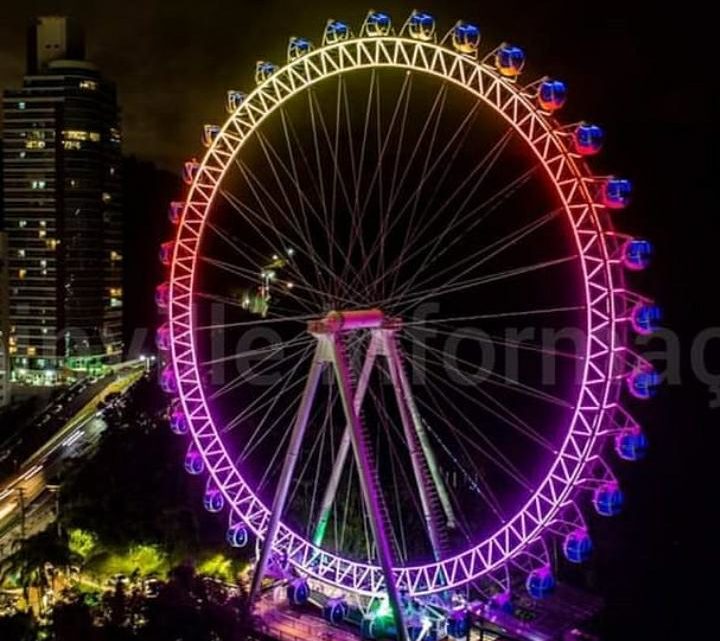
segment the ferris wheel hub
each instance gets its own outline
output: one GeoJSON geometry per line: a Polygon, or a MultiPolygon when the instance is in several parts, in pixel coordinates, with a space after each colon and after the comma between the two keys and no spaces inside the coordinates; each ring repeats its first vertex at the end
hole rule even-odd
{"type": "Polygon", "coordinates": [[[362,310],[335,310],[328,312],[326,316],[320,319],[313,320],[308,323],[308,331],[312,334],[332,334],[363,329],[398,329],[401,324],[400,318],[392,317],[387,317],[381,309],[364,309],[362,310]]]}

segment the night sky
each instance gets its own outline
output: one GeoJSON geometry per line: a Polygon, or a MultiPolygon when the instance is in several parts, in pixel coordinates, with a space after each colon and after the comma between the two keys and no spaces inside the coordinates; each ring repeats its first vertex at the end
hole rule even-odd
{"type": "MultiPolygon", "coordinates": [[[[681,335],[683,385],[671,387],[638,415],[647,425],[653,448],[648,460],[624,475],[628,511],[604,530],[597,557],[598,586],[608,600],[609,629],[614,639],[668,639],[681,636],[675,625],[687,631],[693,620],[713,617],[715,612],[703,609],[690,575],[705,566],[707,529],[701,527],[706,492],[718,485],[700,459],[720,418],[720,409],[709,410],[710,393],[689,372],[689,348],[693,337],[704,327],[720,324],[717,312],[710,311],[711,299],[717,299],[714,284],[704,284],[702,278],[717,278],[717,205],[710,205],[711,166],[717,166],[716,129],[717,99],[711,93],[716,62],[710,54],[709,22],[697,13],[678,14],[686,3],[653,3],[650,15],[647,2],[608,0],[604,2],[474,2],[447,0],[424,2],[447,30],[460,17],[480,24],[486,50],[506,39],[525,47],[528,57],[525,79],[549,74],[567,81],[571,93],[564,118],[596,120],[607,127],[608,141],[601,158],[592,162],[600,174],[613,172],[633,178],[638,195],[621,227],[650,237],[657,246],[657,261],[642,286],[666,309],[666,324],[681,335]]],[[[284,61],[288,36],[301,34],[319,42],[326,18],[343,18],[358,27],[367,8],[359,2],[200,0],[67,0],[61,1],[3,0],[0,10],[0,87],[18,86],[23,71],[25,27],[29,16],[56,13],[74,15],[86,26],[89,56],[118,87],[124,115],[124,151],[174,171],[186,157],[201,153],[199,138],[203,122],[221,121],[226,89],[250,89],[256,59],[284,61]]],[[[413,5],[387,1],[373,7],[389,11],[396,21],[403,20],[413,5]]],[[[718,345],[708,359],[719,372],[718,345]]],[[[717,497],[710,504],[717,512],[717,497]]]]}

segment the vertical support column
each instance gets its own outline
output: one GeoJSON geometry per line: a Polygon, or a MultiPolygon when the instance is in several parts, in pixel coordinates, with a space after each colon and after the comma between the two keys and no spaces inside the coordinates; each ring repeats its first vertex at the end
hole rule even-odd
{"type": "Polygon", "coordinates": [[[411,388],[398,350],[396,337],[394,332],[390,330],[384,331],[386,352],[390,365],[391,372],[395,370],[400,388],[393,382],[395,388],[401,390],[410,414],[419,443],[423,453],[442,507],[447,520],[447,527],[456,528],[456,520],[452,504],[444,483],[425,429],[413,397],[411,388]]]}
{"type": "Polygon", "coordinates": [[[325,363],[326,346],[323,339],[319,339],[318,345],[314,356],[294,425],[281,473],[272,504],[269,523],[266,529],[260,556],[254,573],[249,597],[251,603],[256,599],[264,576],[285,505],[290,484],[297,460],[311,410],[314,397],[325,363]]]}
{"type": "Polygon", "coordinates": [[[374,469],[359,416],[354,407],[354,399],[349,369],[340,335],[332,334],[333,359],[341,400],[347,421],[351,429],[351,437],[360,479],[361,488],[370,519],[370,523],[385,581],[386,588],[390,604],[393,611],[397,632],[397,638],[401,641],[408,641],[407,629],[394,576],[391,550],[380,505],[380,497],[374,469]]]}
{"type": "MultiPolygon", "coordinates": [[[[351,442],[351,427],[348,422],[343,433],[334,465],[322,499],[318,521],[313,536],[313,544],[320,547],[323,542],[325,533],[342,475],[345,469],[345,465],[351,442]]],[[[355,412],[359,414],[367,389],[370,377],[377,353],[379,336],[373,332],[365,357],[353,402],[355,412]]]]}
{"type": "Polygon", "coordinates": [[[384,330],[383,335],[383,348],[387,358],[390,376],[398,407],[415,479],[418,489],[424,520],[435,559],[439,561],[442,557],[442,547],[439,524],[433,513],[431,505],[432,497],[430,484],[434,481],[428,474],[429,462],[427,467],[423,467],[423,452],[421,451],[417,430],[412,417],[410,408],[412,401],[408,394],[409,390],[403,384],[402,363],[396,348],[394,333],[390,330],[384,330]]]}

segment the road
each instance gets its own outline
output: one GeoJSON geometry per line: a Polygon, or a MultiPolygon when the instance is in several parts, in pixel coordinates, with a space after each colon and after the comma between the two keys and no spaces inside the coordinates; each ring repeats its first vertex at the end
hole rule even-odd
{"type": "Polygon", "coordinates": [[[29,536],[44,529],[55,517],[55,500],[52,495],[58,489],[50,483],[70,459],[82,457],[96,444],[106,425],[98,413],[98,406],[110,394],[124,392],[142,377],[144,369],[141,364],[117,372],[116,378],[94,396],[57,431],[20,464],[18,471],[9,478],[0,482],[0,560],[12,552],[13,543],[21,536],[29,536]]]}

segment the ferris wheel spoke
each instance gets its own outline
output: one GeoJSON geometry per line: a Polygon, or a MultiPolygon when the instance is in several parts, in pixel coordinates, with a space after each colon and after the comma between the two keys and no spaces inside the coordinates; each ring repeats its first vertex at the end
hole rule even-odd
{"type": "Polygon", "coordinates": [[[584,360],[583,356],[576,353],[566,352],[554,349],[549,349],[540,344],[533,343],[528,341],[514,340],[484,332],[480,333],[468,331],[464,332],[462,328],[454,328],[446,324],[441,324],[441,328],[434,327],[430,328],[421,325],[409,326],[405,325],[404,328],[411,332],[422,332],[450,336],[459,339],[465,338],[475,340],[480,343],[488,343],[504,347],[509,347],[514,349],[539,353],[548,356],[554,356],[576,360],[584,360]]]}
{"type": "MultiPolygon", "coordinates": [[[[470,368],[476,368],[478,372],[484,375],[484,382],[501,387],[542,400],[567,409],[574,409],[574,405],[561,398],[532,386],[500,374],[454,355],[454,360],[470,368]]],[[[481,394],[489,397],[488,393],[481,389],[473,379],[466,373],[453,366],[450,362],[446,362],[445,353],[441,350],[426,344],[420,344],[430,352],[430,357],[435,358],[437,363],[444,367],[450,366],[456,373],[462,376],[479,390],[481,394]]],[[[553,446],[538,434],[537,438],[543,440],[539,443],[553,450],[553,446]]]]}
{"type": "Polygon", "coordinates": [[[290,340],[268,346],[263,348],[259,348],[236,353],[200,362],[199,365],[206,366],[229,362],[236,359],[270,353],[276,353],[296,344],[306,342],[311,342],[310,338],[301,335],[290,340]]]}
{"type": "MultiPolygon", "coordinates": [[[[474,198],[502,157],[515,133],[513,128],[509,127],[491,148],[485,154],[452,193],[449,198],[445,201],[434,215],[430,217],[417,233],[415,238],[419,238],[439,220],[441,216],[469,185],[471,186],[458,206],[453,207],[453,213],[447,225],[443,227],[441,237],[433,237],[434,244],[433,251],[438,248],[448,234],[454,234],[459,228],[459,223],[463,223],[468,218],[460,216],[470,201],[474,198]]],[[[503,195],[508,187],[512,189],[513,183],[512,181],[509,185],[498,190],[495,195],[489,198],[480,206],[479,211],[503,195]]]]}
{"type": "MultiPolygon", "coordinates": [[[[425,204],[418,221],[428,221],[428,214],[430,209],[435,202],[448,177],[452,173],[458,156],[471,130],[471,126],[465,126],[468,118],[474,122],[477,115],[477,104],[476,102],[451,138],[451,141],[455,139],[462,129],[462,133],[459,144],[453,144],[453,151],[448,161],[443,163],[443,169],[438,179],[434,181],[432,193],[425,200],[425,204]]],[[[410,232],[409,237],[402,249],[403,254],[420,239],[427,224],[417,224],[420,230],[413,228],[410,232]]],[[[378,261],[381,266],[376,273],[376,281],[382,275],[387,275],[389,271],[393,277],[393,281],[396,282],[399,269],[390,270],[386,265],[383,257],[378,261]]],[[[394,261],[400,268],[406,261],[402,256],[394,261]]],[[[446,207],[447,202],[452,201],[452,195],[449,200],[444,198],[441,208],[446,207]]],[[[383,281],[382,295],[386,297],[385,281],[383,281]]]]}
{"type": "MultiPolygon", "coordinates": [[[[481,468],[478,467],[473,457],[469,456],[465,447],[459,447],[458,451],[464,453],[466,462],[473,470],[482,487],[469,475],[464,465],[458,462],[451,449],[445,445],[441,438],[428,422],[423,419],[423,422],[430,433],[446,454],[455,464],[455,466],[471,487],[486,503],[492,512],[504,523],[506,517],[501,504],[486,478],[481,468]]],[[[452,432],[455,428],[450,422],[431,386],[427,386],[428,396],[435,409],[434,413],[452,432]]],[[[462,515],[464,511],[455,494],[450,492],[456,503],[456,514],[462,515]]]]}
{"type": "MultiPolygon", "coordinates": [[[[303,226],[297,218],[294,212],[295,208],[290,199],[284,186],[284,182],[281,178],[276,165],[278,165],[284,174],[295,187],[300,199],[305,206],[303,211],[312,213],[324,227],[328,222],[323,220],[305,194],[300,184],[296,182],[295,177],[270,141],[259,132],[257,136],[271,170],[287,207],[287,219],[296,235],[300,238],[308,253],[317,258],[319,256],[311,240],[311,235],[307,225],[303,226]]],[[[328,246],[333,244],[340,249],[333,236],[328,232],[328,246]]],[[[331,261],[327,272],[333,273],[331,261]]],[[[328,260],[332,261],[332,250],[329,254],[328,260]]]]}
{"type": "MultiPolygon", "coordinates": [[[[286,221],[291,225],[288,215],[284,210],[277,202],[275,198],[270,194],[262,183],[245,164],[238,160],[235,161],[240,170],[256,200],[260,206],[265,216],[264,224],[274,232],[281,245],[292,247],[292,239],[282,232],[277,225],[272,224],[273,218],[263,200],[258,194],[257,189],[260,189],[274,208],[282,217],[286,221]]],[[[296,248],[299,252],[306,256],[307,259],[322,268],[323,272],[329,275],[331,279],[335,276],[311,244],[306,248],[299,246],[296,248]]],[[[321,279],[324,289],[327,289],[328,283],[321,279]]],[[[278,255],[284,255],[285,251],[278,251],[278,255]]]]}
{"type": "MultiPolygon", "coordinates": [[[[378,409],[383,425],[382,433],[386,435],[392,460],[396,465],[390,465],[390,470],[393,477],[393,484],[397,486],[397,481],[395,477],[395,470],[398,469],[408,491],[416,514],[420,523],[425,523],[422,506],[419,501],[419,494],[422,490],[409,476],[407,470],[407,463],[402,460],[396,445],[391,437],[393,433],[397,439],[406,446],[408,445],[400,427],[392,419],[387,410],[388,404],[383,388],[381,388],[382,400],[372,389],[368,390],[378,409]]],[[[398,528],[402,531],[400,539],[405,540],[405,535],[403,525],[404,518],[399,513],[398,528]]],[[[404,553],[407,560],[407,548],[403,542],[404,553]]],[[[389,372],[385,371],[385,376],[389,381],[389,372]]],[[[429,543],[429,533],[425,531],[426,538],[429,543]]]]}
{"type": "MultiPolygon", "coordinates": [[[[303,147],[298,141],[297,134],[292,123],[289,116],[283,107],[280,111],[282,126],[294,184],[297,190],[301,211],[300,220],[305,228],[305,238],[311,238],[312,236],[307,214],[308,210],[313,213],[317,220],[321,220],[320,216],[314,207],[310,206],[310,202],[301,183],[296,162],[294,149],[299,148],[300,156],[307,171],[310,182],[319,196],[319,189],[303,147]]],[[[318,265],[313,262],[313,267],[315,271],[318,284],[322,282],[318,265]]]]}
{"type": "MultiPolygon", "coordinates": [[[[476,438],[469,436],[455,426],[452,421],[445,421],[442,415],[438,415],[433,409],[420,395],[417,399],[418,403],[446,424],[458,440],[470,445],[488,461],[527,490],[531,490],[531,483],[504,453],[493,443],[491,439],[478,428],[475,421],[472,420],[455,404],[452,409],[458,416],[472,431],[476,438]],[[493,454],[481,446],[478,439],[484,443],[493,454]]],[[[434,379],[444,383],[444,379],[431,370],[425,370],[434,379]]],[[[441,397],[447,396],[436,384],[436,389],[441,397]]],[[[422,368],[415,359],[408,357],[416,366],[422,368]]],[[[433,386],[433,381],[426,379],[426,384],[433,386]]],[[[466,394],[467,399],[473,398],[466,394]]]]}
{"type": "MultiPolygon", "coordinates": [[[[275,408],[280,401],[283,395],[278,394],[274,396],[271,402],[264,404],[265,411],[262,417],[245,443],[242,450],[236,459],[236,463],[244,463],[253,453],[278,427],[281,423],[291,416],[295,409],[295,403],[287,403],[279,415],[275,418],[273,422],[266,427],[266,424],[275,408]]],[[[284,392],[290,391],[291,387],[287,387],[284,392]]],[[[287,431],[283,429],[283,433],[287,431]]]]}
{"type": "MultiPolygon", "coordinates": [[[[245,221],[266,241],[273,252],[278,255],[283,255],[286,253],[285,249],[288,244],[292,245],[291,240],[281,234],[276,227],[269,223],[270,218],[266,207],[262,206],[264,210],[264,216],[255,211],[240,200],[224,190],[220,190],[220,193],[236,212],[240,214],[245,221]],[[273,245],[267,237],[263,230],[255,222],[253,218],[272,231],[278,240],[278,245],[273,245]]],[[[316,268],[316,272],[318,275],[318,284],[323,282],[319,272],[320,262],[315,262],[314,257],[309,255],[302,250],[302,248],[298,248],[300,252],[304,254],[316,268]]],[[[304,280],[303,275],[299,274],[295,268],[291,266],[298,279],[304,280]]]]}
{"type": "MultiPolygon", "coordinates": [[[[410,212],[405,228],[403,242],[398,260],[402,261],[404,255],[407,251],[409,240],[416,227],[416,218],[421,197],[430,178],[445,159],[446,154],[454,147],[458,138],[476,112],[480,102],[476,101],[439,153],[435,154],[435,148],[438,136],[438,132],[447,97],[447,90],[443,95],[443,99],[433,125],[432,133],[423,164],[421,173],[413,192],[408,198],[401,212],[409,208],[410,212]]],[[[392,274],[392,290],[397,286],[398,272],[392,274]]]]}
{"type": "MultiPolygon", "coordinates": [[[[367,151],[367,143],[373,108],[373,93],[377,78],[377,71],[372,68],[367,96],[365,100],[365,108],[362,137],[360,141],[359,156],[355,165],[353,199],[350,210],[351,222],[348,243],[348,254],[352,256],[355,243],[359,244],[361,255],[366,255],[360,219],[360,192],[362,185],[365,158],[367,151]]],[[[349,265],[345,265],[341,277],[342,282],[346,280],[348,273],[349,265]]],[[[352,137],[352,129],[348,130],[348,135],[352,137]]],[[[350,128],[349,114],[347,123],[350,128]]]]}
{"type": "Polygon", "coordinates": [[[420,270],[416,271],[415,276],[406,287],[411,287],[416,277],[427,265],[427,261],[435,262],[443,256],[463,238],[494,213],[502,208],[519,189],[529,182],[538,169],[539,165],[534,165],[509,183],[489,198],[460,218],[458,214],[463,211],[468,202],[467,198],[456,211],[456,215],[435,239],[430,240],[432,247],[428,247],[429,242],[418,250],[420,254],[424,254],[425,259],[420,270]],[[443,246],[439,252],[438,249],[452,231],[454,238],[443,246]],[[462,234],[458,233],[462,228],[462,234]]]}
{"type": "MultiPolygon", "coordinates": [[[[252,271],[230,263],[221,260],[202,256],[201,260],[205,263],[231,274],[244,277],[256,281],[260,281],[261,275],[252,271]]],[[[310,312],[310,307],[307,302],[295,294],[293,290],[300,289],[308,292],[323,294],[320,291],[297,282],[288,281],[282,294],[291,298],[301,306],[305,311],[310,312]]],[[[238,305],[244,308],[244,304],[241,301],[238,305]]]]}
{"type": "MultiPolygon", "coordinates": [[[[415,282],[419,276],[425,272],[429,265],[436,262],[463,238],[464,238],[489,216],[500,209],[509,202],[510,197],[526,183],[534,173],[535,168],[531,168],[496,193],[458,221],[455,217],[443,229],[439,236],[429,239],[422,245],[409,254],[404,263],[418,256],[423,256],[423,263],[411,274],[402,291],[404,293],[417,286],[415,282]],[[455,227],[468,221],[472,221],[456,233],[451,241],[446,243],[438,252],[441,243],[455,227]]],[[[389,270],[396,275],[404,264],[398,263],[389,270]]],[[[483,253],[486,249],[481,246],[475,253],[483,253]]],[[[542,224],[547,221],[542,217],[542,224]]],[[[462,210],[458,208],[456,215],[462,210]]],[[[512,241],[506,248],[512,246],[512,241]]]]}
{"type": "MultiPolygon", "coordinates": [[[[335,152],[335,146],[337,142],[337,136],[334,142],[331,136],[321,107],[315,94],[311,90],[309,94],[311,111],[319,124],[323,139],[329,151],[333,166],[333,182],[338,176],[340,186],[346,205],[350,209],[355,206],[353,199],[349,193],[348,188],[341,172],[339,172],[340,158],[335,152]]],[[[334,223],[336,212],[333,208],[328,213],[329,220],[325,228],[328,246],[335,246],[338,250],[343,263],[343,275],[350,267],[356,275],[357,273],[352,260],[352,245],[345,250],[341,248],[334,234],[334,223]]],[[[341,276],[336,276],[335,283],[338,292],[341,287],[345,293],[352,288],[347,287],[345,278],[341,276]]]]}
{"type": "MultiPolygon", "coordinates": [[[[274,355],[283,350],[285,347],[281,347],[276,350],[271,352],[259,362],[248,370],[239,374],[212,394],[209,400],[215,400],[230,391],[247,382],[251,377],[255,377],[268,372],[275,368],[277,369],[279,365],[298,356],[292,352],[285,356],[279,361],[273,359],[274,355]],[[261,370],[257,369],[269,360],[270,362],[261,370]]],[[[292,347],[305,348],[306,352],[311,341],[307,343],[298,343],[292,347]]],[[[278,385],[283,380],[281,376],[272,386],[278,385]]],[[[242,414],[240,418],[246,418],[246,414],[242,414]]],[[[252,404],[247,409],[252,409],[252,404]]]]}
{"type": "Polygon", "coordinates": [[[361,222],[364,217],[376,186],[378,184],[377,195],[379,202],[379,233],[376,240],[371,249],[364,257],[359,272],[358,279],[362,278],[370,263],[372,258],[376,252],[383,253],[386,236],[388,214],[384,209],[383,166],[383,162],[389,148],[395,126],[403,104],[407,105],[406,97],[409,93],[412,81],[412,74],[406,74],[396,100],[387,130],[383,133],[381,103],[379,81],[375,84],[376,144],[378,158],[360,210],[361,212],[359,219],[361,222]]]}
{"type": "MultiPolygon", "coordinates": [[[[258,277],[252,271],[220,260],[206,257],[202,257],[202,261],[234,274],[249,277],[258,277]]],[[[306,304],[302,303],[300,298],[289,290],[301,289],[301,290],[322,295],[326,294],[321,290],[317,289],[305,284],[294,282],[291,288],[284,290],[285,294],[297,299],[297,302],[302,304],[305,308],[309,310],[306,304]]],[[[355,304],[352,299],[335,296],[336,299],[347,304],[355,304]]]]}
{"type": "MultiPolygon", "coordinates": [[[[420,227],[419,231],[413,236],[410,244],[414,244],[439,221],[447,209],[454,201],[465,187],[469,184],[473,187],[463,202],[468,201],[484,183],[484,181],[502,154],[512,135],[512,129],[509,129],[475,166],[461,183],[454,191],[420,227]],[[479,177],[475,178],[479,172],[479,177]]],[[[433,245],[432,252],[436,251],[439,244],[438,234],[432,234],[426,242],[402,258],[398,257],[387,269],[384,274],[371,284],[372,287],[382,280],[399,273],[400,269],[411,260],[420,255],[434,255],[428,249],[433,245]]],[[[457,207],[447,224],[443,226],[443,230],[440,235],[443,238],[447,236],[450,230],[454,231],[458,224],[458,218],[461,212],[461,208],[457,207]]],[[[504,193],[505,187],[485,201],[485,205],[490,204],[504,193]]],[[[428,202],[424,215],[432,202],[428,202]]],[[[462,222],[468,218],[464,216],[462,222]]]]}
{"type": "Polygon", "coordinates": [[[259,252],[257,248],[248,243],[231,238],[230,234],[219,226],[211,221],[206,221],[206,227],[224,241],[224,243],[234,250],[238,255],[250,260],[255,268],[261,272],[263,262],[266,262],[266,258],[259,252]],[[250,258],[250,253],[255,254],[255,258],[250,258]],[[242,242],[242,248],[240,245],[242,242]]]}
{"type": "Polygon", "coordinates": [[[516,229],[494,242],[484,246],[445,268],[433,273],[430,277],[416,283],[417,275],[426,267],[433,263],[435,259],[426,257],[421,266],[398,295],[400,297],[409,292],[413,292],[439,278],[442,279],[447,273],[454,273],[458,278],[458,269],[469,263],[471,265],[459,274],[464,275],[484,264],[526,239],[562,214],[563,210],[560,207],[540,216],[521,227],[516,229]]]}
{"type": "Polygon", "coordinates": [[[582,311],[587,308],[583,305],[577,305],[573,306],[566,306],[508,311],[483,314],[445,317],[437,318],[430,318],[417,321],[403,322],[403,328],[407,328],[442,323],[462,322],[480,320],[490,320],[522,316],[555,314],[582,311]]]}
{"type": "Polygon", "coordinates": [[[382,305],[391,308],[403,305],[400,314],[405,314],[413,306],[423,302],[432,297],[436,298],[450,293],[454,293],[505,280],[555,267],[577,260],[577,256],[573,254],[568,256],[540,262],[486,275],[458,283],[456,278],[451,278],[445,286],[433,288],[417,292],[405,298],[397,300],[377,302],[373,305],[382,305]]]}

